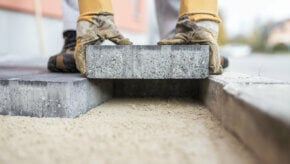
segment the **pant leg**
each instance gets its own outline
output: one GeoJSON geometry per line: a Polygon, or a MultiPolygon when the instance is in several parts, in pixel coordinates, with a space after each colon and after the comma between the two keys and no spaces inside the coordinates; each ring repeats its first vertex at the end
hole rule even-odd
{"type": "Polygon", "coordinates": [[[76,30],[76,26],[78,17],[79,17],[78,0],[62,0],[62,7],[63,17],[64,31],[72,30],[76,30]]]}
{"type": "Polygon", "coordinates": [[[205,20],[210,21],[221,22],[221,21],[218,15],[218,0],[182,0],[180,4],[180,11],[179,16],[188,15],[190,20],[195,21],[201,21],[205,20]]]}
{"type": "Polygon", "coordinates": [[[157,21],[158,21],[160,37],[163,38],[165,38],[171,35],[172,34],[174,34],[175,27],[178,19],[179,13],[180,4],[180,0],[155,0],[156,13],[157,17],[157,21]]]}
{"type": "Polygon", "coordinates": [[[200,26],[205,26],[215,30],[212,31],[217,31],[216,29],[218,28],[216,24],[212,24],[211,21],[219,22],[221,21],[219,17],[218,16],[218,0],[181,0],[183,1],[177,0],[155,0],[156,11],[158,24],[159,26],[160,37],[162,38],[166,38],[174,34],[174,31],[177,19],[184,14],[188,14],[190,18],[194,21],[203,21],[201,22],[203,23],[199,22],[200,26]]]}

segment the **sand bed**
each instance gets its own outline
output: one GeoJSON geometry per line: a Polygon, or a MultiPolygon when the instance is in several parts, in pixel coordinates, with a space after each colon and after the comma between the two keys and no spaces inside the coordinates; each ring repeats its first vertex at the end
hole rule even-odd
{"type": "Polygon", "coordinates": [[[115,99],[104,104],[94,109],[88,113],[76,119],[59,119],[51,118],[47,119],[20,117],[0,116],[0,164],[6,164],[21,163],[34,164],[45,163],[49,164],[58,163],[79,163],[83,164],[98,163],[208,163],[233,164],[256,163],[256,160],[242,144],[222,128],[219,122],[202,106],[190,100],[130,99],[115,99]]]}

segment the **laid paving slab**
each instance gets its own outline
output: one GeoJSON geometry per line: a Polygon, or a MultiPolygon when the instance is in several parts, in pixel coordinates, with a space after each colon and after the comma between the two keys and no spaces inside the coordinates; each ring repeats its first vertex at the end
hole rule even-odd
{"type": "Polygon", "coordinates": [[[99,104],[111,98],[113,91],[113,83],[110,81],[104,81],[100,80],[91,81],[78,74],[57,74],[46,72],[45,69],[15,68],[4,68],[2,67],[0,71],[0,114],[5,115],[34,116],[32,117],[67,117],[72,118],[80,115],[95,107],[99,104]]]}
{"type": "Polygon", "coordinates": [[[246,75],[227,72],[221,76],[210,76],[209,79],[203,81],[201,87],[201,99],[217,118],[219,118],[226,129],[230,131],[249,147],[264,163],[279,163],[286,164],[290,163],[290,106],[289,102],[290,84],[283,82],[260,77],[253,77],[246,75]]]}
{"type": "Polygon", "coordinates": [[[42,67],[35,67],[31,66],[27,67],[11,66],[0,66],[0,79],[3,80],[2,82],[6,79],[7,81],[10,77],[11,78],[18,76],[22,76],[34,74],[38,74],[46,72],[46,69],[42,67]]]}
{"type": "Polygon", "coordinates": [[[232,72],[226,72],[221,76],[210,76],[209,79],[213,79],[217,82],[225,85],[230,84],[234,84],[232,83],[239,84],[282,84],[286,83],[279,80],[272,79],[259,76],[252,76],[245,74],[236,73],[232,72]]]}
{"type": "Polygon", "coordinates": [[[290,84],[281,84],[277,83],[279,84],[253,84],[249,85],[245,84],[232,84],[225,87],[225,92],[226,90],[229,94],[236,95],[242,100],[249,103],[253,104],[266,113],[286,124],[290,127],[290,103],[289,99],[290,93],[290,84]]]}
{"type": "Polygon", "coordinates": [[[167,45],[165,46],[88,46],[86,54],[87,62],[87,77],[93,79],[204,79],[208,77],[209,73],[208,69],[209,65],[209,45],[167,45]]]}

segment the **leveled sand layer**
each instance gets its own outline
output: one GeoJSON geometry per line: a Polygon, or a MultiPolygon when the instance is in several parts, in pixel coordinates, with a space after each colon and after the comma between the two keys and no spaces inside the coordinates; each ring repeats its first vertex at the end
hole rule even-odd
{"type": "Polygon", "coordinates": [[[94,109],[90,112],[76,119],[60,119],[50,118],[46,119],[22,117],[0,116],[0,164],[7,164],[19,163],[24,164],[34,164],[45,163],[49,164],[58,163],[68,163],[72,164],[77,163],[83,164],[96,163],[202,163],[239,164],[257,163],[255,157],[236,139],[221,127],[220,123],[202,106],[197,103],[190,100],[183,100],[137,99],[115,99],[104,104],[94,109]]]}

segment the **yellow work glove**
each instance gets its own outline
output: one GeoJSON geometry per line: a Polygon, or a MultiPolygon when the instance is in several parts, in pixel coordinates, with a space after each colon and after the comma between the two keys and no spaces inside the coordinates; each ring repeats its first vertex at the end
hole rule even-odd
{"type": "Polygon", "coordinates": [[[101,44],[105,40],[109,40],[116,44],[121,45],[130,45],[133,43],[129,39],[125,38],[119,31],[116,26],[114,22],[114,17],[112,11],[112,6],[110,0],[79,0],[80,16],[77,25],[77,43],[75,52],[74,56],[76,61],[77,68],[82,74],[86,74],[86,45],[92,45],[101,44]]]}
{"type": "Polygon", "coordinates": [[[180,17],[176,26],[176,31],[174,36],[160,41],[158,44],[161,45],[189,44],[208,44],[210,47],[210,59],[209,68],[210,74],[222,74],[223,70],[221,63],[221,60],[219,52],[219,47],[217,43],[218,23],[221,21],[217,15],[217,0],[181,0],[180,17]]]}
{"type": "Polygon", "coordinates": [[[176,32],[174,36],[160,41],[160,42],[157,43],[160,45],[173,45],[194,44],[208,44],[210,47],[210,62],[209,64],[210,74],[222,74],[223,70],[221,64],[221,60],[219,52],[219,47],[213,32],[212,32],[208,29],[203,27],[199,27],[196,23],[190,20],[189,20],[188,16],[184,15],[186,16],[181,17],[178,22],[176,28],[176,32]]]}

